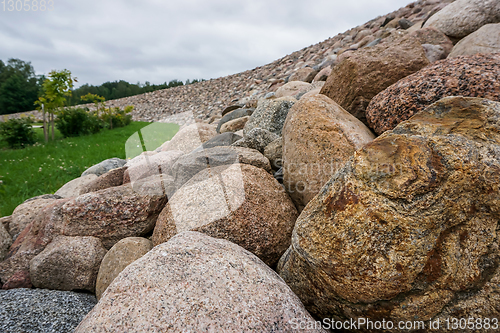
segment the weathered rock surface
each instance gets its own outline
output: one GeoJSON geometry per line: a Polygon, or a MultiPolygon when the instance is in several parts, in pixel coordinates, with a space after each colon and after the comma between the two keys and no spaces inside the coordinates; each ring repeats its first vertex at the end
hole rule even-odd
{"type": "Polygon", "coordinates": [[[233,120],[248,116],[251,116],[254,111],[254,109],[238,109],[224,115],[219,121],[216,130],[219,134],[222,126],[226,123],[233,120]]]}
{"type": "Polygon", "coordinates": [[[12,238],[10,234],[7,231],[3,224],[0,223],[0,261],[3,261],[5,257],[9,251],[10,247],[12,244],[12,238]]]}
{"type": "Polygon", "coordinates": [[[100,176],[108,172],[109,171],[114,169],[123,167],[126,163],[128,161],[118,158],[112,158],[101,162],[89,168],[85,171],[83,172],[81,176],[83,177],[91,174],[95,174],[96,176],[100,176]]]}
{"type": "Polygon", "coordinates": [[[203,143],[216,136],[217,134],[215,126],[203,123],[197,123],[188,126],[179,130],[171,140],[162,145],[161,150],[163,151],[178,150],[183,152],[188,153],[195,149],[203,143]]]}
{"type": "Polygon", "coordinates": [[[220,133],[231,132],[235,132],[244,128],[246,123],[250,118],[250,116],[246,116],[244,117],[238,118],[227,122],[222,125],[220,129],[220,133]]]}
{"type": "Polygon", "coordinates": [[[374,96],[399,80],[421,69],[429,64],[422,46],[415,37],[405,35],[398,38],[394,37],[392,41],[384,42],[372,47],[359,50],[344,58],[338,65],[334,67],[328,79],[320,92],[331,98],[347,111],[366,124],[365,110],[371,100],[374,96]]]}
{"type": "Polygon", "coordinates": [[[226,239],[243,247],[256,255],[271,267],[276,262],[289,245],[291,232],[298,214],[288,195],[274,178],[264,170],[245,164],[233,164],[228,167],[224,166],[213,168],[200,172],[176,192],[160,215],[153,234],[153,243],[157,245],[167,241],[176,234],[190,230],[202,232],[213,237],[226,239]]]}
{"type": "Polygon", "coordinates": [[[96,297],[90,294],[75,292],[38,289],[15,289],[13,290],[0,290],[0,331],[6,333],[63,333],[72,332],[90,310],[94,307],[97,302],[96,297]]]}
{"type": "MultiPolygon", "coordinates": [[[[313,321],[298,299],[276,273],[251,253],[228,241],[214,238],[195,232],[186,232],[175,237],[168,242],[156,247],[140,259],[131,264],[115,279],[99,302],[76,329],[74,333],[87,332],[121,332],[125,331],[170,332],[188,331],[197,332],[291,332],[293,319],[306,325],[313,321]]],[[[306,332],[321,332],[321,330],[306,330],[306,332]]]]}
{"type": "Polygon", "coordinates": [[[12,215],[8,230],[10,234],[14,237],[24,230],[27,225],[31,223],[40,212],[43,208],[55,202],[58,199],[38,199],[25,202],[21,205],[17,206],[12,215]]]}
{"type": "Polygon", "coordinates": [[[226,166],[239,163],[252,165],[270,172],[271,168],[270,164],[266,157],[259,152],[253,149],[242,147],[214,147],[182,156],[172,167],[172,174],[174,175],[176,187],[179,188],[185,184],[190,179],[198,173],[206,169],[225,165],[226,166]]]}
{"type": "Polygon", "coordinates": [[[232,146],[235,147],[242,147],[254,149],[262,153],[263,153],[266,146],[280,137],[278,135],[265,129],[256,127],[250,130],[245,134],[243,138],[235,142],[232,146]]]}
{"type": "Polygon", "coordinates": [[[459,39],[464,37],[477,30],[488,23],[496,23],[500,22],[500,2],[497,0],[458,0],[445,7],[434,15],[425,23],[425,27],[433,26],[444,33],[448,36],[459,39]]]}
{"type": "Polygon", "coordinates": [[[355,151],[374,139],[373,133],[360,121],[343,109],[337,103],[323,95],[315,95],[310,97],[303,98],[292,107],[286,120],[283,132],[283,167],[285,188],[300,211],[319,191],[323,186],[346,161],[353,155],[355,151]]]}
{"type": "Polygon", "coordinates": [[[499,290],[500,270],[499,240],[496,236],[500,219],[500,103],[474,98],[450,97],[441,100],[357,151],[354,156],[325,186],[300,215],[293,232],[292,244],[278,265],[279,274],[301,299],[308,310],[315,316],[341,319],[363,317],[372,319],[401,320],[427,320],[449,316],[486,318],[497,315],[500,304],[499,290]]]}
{"type": "Polygon", "coordinates": [[[452,96],[479,97],[499,101],[500,95],[500,55],[496,54],[485,54],[483,55],[465,56],[443,60],[425,68],[416,73],[401,80],[376,96],[371,102],[367,110],[367,119],[370,127],[378,134],[393,128],[403,121],[408,119],[412,116],[443,97],[452,96]]]}
{"type": "Polygon", "coordinates": [[[271,132],[281,137],[282,128],[288,112],[296,101],[297,100],[289,96],[270,100],[260,100],[256,109],[244,127],[244,133],[246,136],[248,132],[255,128],[261,128],[271,132]]]}
{"type": "Polygon", "coordinates": [[[264,155],[270,162],[273,170],[277,170],[281,168],[282,167],[283,147],[283,139],[280,137],[267,145],[264,150],[264,155]]]}
{"type": "Polygon", "coordinates": [[[153,244],[149,239],[138,237],[129,237],[121,240],[117,243],[107,252],[102,261],[98,272],[95,291],[97,299],[99,300],[106,289],[121,272],[130,264],[143,256],[153,248],[153,244]]]}
{"type": "Polygon", "coordinates": [[[87,290],[94,293],[97,276],[101,262],[107,251],[102,245],[101,241],[97,238],[93,237],[76,237],[58,236],[39,254],[30,261],[30,276],[33,287],[40,288],[69,291],[74,290],[87,290]]]}
{"type": "Polygon", "coordinates": [[[95,173],[90,173],[85,175],[78,178],[72,180],[64,185],[54,193],[57,195],[66,198],[76,197],[80,194],[81,190],[93,181],[99,177],[95,173]]]}
{"type": "Polygon", "coordinates": [[[84,194],[112,187],[123,185],[124,174],[128,167],[122,167],[115,169],[111,170],[95,179],[80,190],[80,194],[84,194]]]}
{"type": "Polygon", "coordinates": [[[476,31],[459,41],[452,50],[449,56],[450,58],[465,55],[471,55],[481,53],[500,53],[500,23],[495,24],[489,24],[485,25],[476,31]]]}

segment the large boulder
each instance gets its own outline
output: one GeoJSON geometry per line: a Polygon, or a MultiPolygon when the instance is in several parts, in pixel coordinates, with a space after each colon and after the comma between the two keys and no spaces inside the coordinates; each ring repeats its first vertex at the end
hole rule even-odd
{"type": "Polygon", "coordinates": [[[471,55],[479,53],[500,53],[500,23],[495,24],[489,24],[485,25],[476,31],[464,38],[456,44],[449,55],[450,58],[465,55],[471,55]]]}
{"type": "Polygon", "coordinates": [[[172,175],[174,176],[176,188],[179,188],[195,175],[203,170],[224,165],[228,166],[235,163],[250,164],[256,167],[262,168],[269,172],[271,171],[271,167],[269,161],[260,153],[256,150],[242,147],[214,147],[182,156],[172,167],[172,175]]]}
{"type": "Polygon", "coordinates": [[[90,173],[72,180],[67,183],[57,190],[55,194],[61,197],[66,198],[76,197],[80,195],[81,191],[89,184],[93,182],[93,181],[99,177],[95,173],[90,173]]]}
{"type": "Polygon", "coordinates": [[[55,202],[58,199],[45,199],[41,198],[39,199],[31,200],[23,203],[16,207],[12,215],[8,230],[11,235],[15,238],[21,232],[25,229],[27,225],[31,223],[40,212],[43,208],[55,202]]]}
{"type": "Polygon", "coordinates": [[[126,163],[126,160],[125,160],[118,158],[110,158],[95,165],[89,168],[83,172],[81,176],[83,177],[88,175],[93,174],[97,176],[100,176],[104,174],[113,169],[119,168],[123,167],[126,163]]]}
{"type": "Polygon", "coordinates": [[[90,310],[94,307],[97,302],[96,297],[88,293],[84,293],[67,291],[59,291],[40,289],[14,289],[12,290],[0,290],[0,331],[6,333],[63,333],[72,332],[90,310]]]}
{"type": "Polygon", "coordinates": [[[403,121],[408,119],[433,103],[446,96],[458,96],[487,98],[493,100],[500,101],[500,55],[496,54],[487,54],[483,55],[465,56],[440,61],[420,71],[401,80],[376,96],[371,102],[367,110],[367,119],[370,127],[378,134],[392,129],[403,121]]]}
{"type": "Polygon", "coordinates": [[[251,108],[247,108],[245,109],[237,109],[231,112],[224,115],[219,121],[216,129],[217,133],[220,133],[220,130],[223,125],[228,122],[234,120],[248,116],[251,116],[254,111],[255,110],[251,108]]]}
{"type": "Polygon", "coordinates": [[[497,0],[457,0],[442,9],[427,20],[424,27],[428,27],[433,26],[448,36],[457,39],[462,38],[477,30],[488,23],[496,23],[500,22],[500,2],[497,0]]]}
{"type": "Polygon", "coordinates": [[[93,237],[76,237],[58,236],[39,254],[30,261],[30,276],[33,287],[57,290],[87,290],[94,293],[98,271],[102,260],[107,251],[102,245],[101,241],[97,238],[93,237]]]}
{"type": "Polygon", "coordinates": [[[169,151],[163,151],[151,156],[143,155],[141,159],[136,160],[124,173],[124,183],[133,182],[152,176],[167,175],[172,175],[172,167],[180,157],[184,155],[184,152],[176,150],[171,150],[169,151]]]}
{"type": "Polygon", "coordinates": [[[95,179],[91,182],[86,185],[80,190],[80,194],[83,194],[100,190],[112,187],[123,185],[124,174],[128,167],[122,167],[115,169],[111,170],[95,179]]]}
{"type": "Polygon", "coordinates": [[[335,66],[322,89],[321,93],[332,99],[347,111],[367,125],[365,111],[370,101],[374,96],[399,80],[415,72],[428,65],[429,61],[420,42],[415,37],[405,34],[400,37],[392,36],[385,41],[375,46],[358,50],[345,57],[335,66]]]}
{"type": "Polygon", "coordinates": [[[245,125],[243,130],[245,135],[254,128],[261,128],[269,131],[281,137],[281,133],[283,125],[289,110],[297,100],[291,97],[283,97],[270,100],[260,100],[256,109],[245,125]]]}
{"type": "Polygon", "coordinates": [[[175,193],[160,215],[153,233],[153,243],[157,245],[167,241],[175,234],[190,230],[202,232],[213,237],[223,238],[238,244],[256,255],[269,265],[274,265],[289,245],[291,233],[298,214],[292,202],[281,186],[268,172],[250,165],[240,164],[213,168],[200,172],[175,193]]]}
{"type": "Polygon", "coordinates": [[[99,268],[96,283],[95,293],[98,300],[99,300],[106,289],[121,272],[130,264],[143,256],[153,248],[153,243],[148,239],[140,237],[129,237],[121,240],[110,249],[103,258],[99,268]]]}
{"type": "Polygon", "coordinates": [[[492,318],[497,316],[500,305],[499,239],[496,235],[500,216],[500,103],[474,98],[450,97],[441,100],[357,151],[352,160],[339,170],[302,212],[293,231],[292,244],[278,264],[278,273],[299,297],[310,312],[320,318],[367,318],[371,320],[404,321],[424,321],[440,319],[442,324],[447,317],[468,318],[492,318]]]}
{"type": "Polygon", "coordinates": [[[360,121],[328,97],[319,94],[302,99],[292,107],[285,123],[283,134],[283,158],[284,186],[287,191],[300,211],[319,191],[323,186],[344,163],[353,155],[355,151],[374,139],[373,133],[360,121]]]}
{"type": "MultiPolygon", "coordinates": [[[[225,332],[290,332],[297,328],[299,323],[304,327],[310,326],[314,327],[314,321],[303,307],[299,300],[277,274],[251,253],[228,241],[214,238],[195,232],[186,232],[175,237],[168,242],[156,247],[144,256],[128,266],[111,284],[99,302],[77,327],[74,333],[101,332],[225,332]]],[[[322,332],[322,329],[304,329],[303,332],[322,332]]]]}
{"type": "Polygon", "coordinates": [[[179,130],[174,136],[171,140],[165,143],[161,147],[161,151],[179,150],[185,153],[188,153],[195,149],[203,143],[207,141],[217,135],[216,128],[215,126],[203,123],[195,123],[179,130]]]}
{"type": "Polygon", "coordinates": [[[235,147],[242,147],[247,148],[254,149],[260,152],[260,153],[264,153],[264,150],[267,145],[281,137],[276,134],[265,129],[261,128],[253,128],[245,134],[243,138],[235,142],[232,146],[235,147]]]}
{"type": "MultiPolygon", "coordinates": [[[[75,198],[56,200],[53,204],[46,206],[24,230],[15,241],[6,260],[0,263],[0,281],[5,284],[11,277],[20,272],[29,272],[29,260],[37,255],[56,237],[60,235],[69,236],[91,236],[99,238],[102,242],[105,248],[109,249],[121,239],[128,237],[142,236],[152,231],[156,222],[157,217],[167,202],[167,195],[150,191],[141,191],[141,187],[133,188],[128,184],[85,194],[75,198]]],[[[30,280],[24,279],[27,285],[30,280]]],[[[143,181],[147,185],[147,178],[143,181]]]]}

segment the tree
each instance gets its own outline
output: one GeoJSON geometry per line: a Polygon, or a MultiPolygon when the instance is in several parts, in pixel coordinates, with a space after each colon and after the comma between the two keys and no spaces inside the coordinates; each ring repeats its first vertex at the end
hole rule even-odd
{"type": "Polygon", "coordinates": [[[42,83],[42,95],[35,103],[43,112],[44,132],[46,143],[48,139],[49,134],[46,130],[50,129],[46,125],[46,117],[45,113],[49,112],[49,121],[52,126],[52,140],[54,140],[54,113],[66,104],[66,98],[71,97],[72,93],[71,89],[73,88],[75,82],[77,82],[76,78],[72,78],[70,71],[66,69],[59,71],[51,71],[48,78],[42,83]]]}
{"type": "Polygon", "coordinates": [[[34,101],[36,101],[41,87],[41,82],[40,77],[35,75],[35,71],[29,62],[25,62],[19,59],[9,59],[7,64],[0,60],[0,114],[8,114],[32,110],[34,101]]]}

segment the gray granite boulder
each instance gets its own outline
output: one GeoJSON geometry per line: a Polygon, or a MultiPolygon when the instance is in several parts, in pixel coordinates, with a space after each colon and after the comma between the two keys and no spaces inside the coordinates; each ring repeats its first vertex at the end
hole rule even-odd
{"type": "Polygon", "coordinates": [[[249,148],[257,150],[263,154],[266,146],[272,142],[278,139],[279,137],[278,135],[267,130],[262,128],[254,128],[245,134],[243,138],[235,142],[232,146],[235,147],[242,147],[249,148]]]}
{"type": "Polygon", "coordinates": [[[202,145],[202,148],[205,149],[211,148],[219,146],[229,146],[233,144],[235,142],[242,138],[242,137],[236,134],[231,132],[226,132],[228,133],[223,133],[214,137],[206,142],[202,145]]]}
{"type": "Polygon", "coordinates": [[[96,176],[100,176],[113,169],[119,168],[123,167],[126,163],[126,160],[125,160],[118,158],[112,158],[105,160],[89,168],[82,173],[81,177],[91,174],[95,174],[96,176]]]}
{"type": "MultiPolygon", "coordinates": [[[[126,267],[112,283],[92,311],[87,315],[76,329],[74,333],[123,332],[270,332],[290,332],[294,330],[293,321],[307,325],[314,324],[314,320],[306,311],[298,298],[275,272],[254,255],[235,244],[222,239],[218,239],[196,232],[186,232],[173,237],[169,242],[158,245],[141,258],[126,267]]],[[[323,332],[317,329],[307,329],[303,332],[323,332]]]]}
{"type": "Polygon", "coordinates": [[[65,333],[72,332],[89,311],[94,307],[97,301],[94,295],[84,293],[65,291],[59,291],[40,289],[28,289],[20,288],[9,290],[0,290],[0,331],[4,333],[65,333]]]}
{"type": "Polygon", "coordinates": [[[260,100],[256,109],[245,125],[243,130],[245,135],[254,128],[260,128],[265,129],[281,137],[281,132],[287,115],[290,108],[298,101],[294,98],[289,96],[268,100],[260,100]]]}
{"type": "Polygon", "coordinates": [[[449,56],[450,58],[465,55],[471,55],[479,53],[500,53],[500,23],[495,24],[489,24],[485,25],[473,33],[464,38],[454,46],[449,56]]]}

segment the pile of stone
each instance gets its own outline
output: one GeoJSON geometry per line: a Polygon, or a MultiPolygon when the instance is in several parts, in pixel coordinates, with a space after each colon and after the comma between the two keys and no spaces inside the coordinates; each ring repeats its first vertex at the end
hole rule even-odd
{"type": "MultiPolygon", "coordinates": [[[[169,113],[177,114],[178,123],[187,122],[171,140],[130,160],[110,159],[90,168],[54,194],[33,198],[18,206],[11,216],[0,219],[0,280],[4,289],[31,288],[95,294],[99,302],[78,325],[75,332],[161,331],[286,332],[296,330],[323,332],[322,319],[349,322],[364,318],[374,321],[444,321],[448,318],[498,318],[500,306],[500,246],[497,235],[500,218],[500,5],[496,0],[427,1],[420,1],[336,37],[329,45],[315,46],[279,60],[280,71],[264,67],[255,72],[256,77],[238,75],[158,92],[143,97],[153,108],[136,109],[136,116],[159,120],[169,113]],[[188,122],[189,117],[181,114],[189,103],[188,91],[208,97],[189,105],[199,122],[188,122]],[[225,95],[222,81],[231,86],[231,95],[225,95]],[[213,87],[220,89],[212,101],[208,98],[213,87]]],[[[398,329],[385,327],[387,333],[398,329]]]]}

